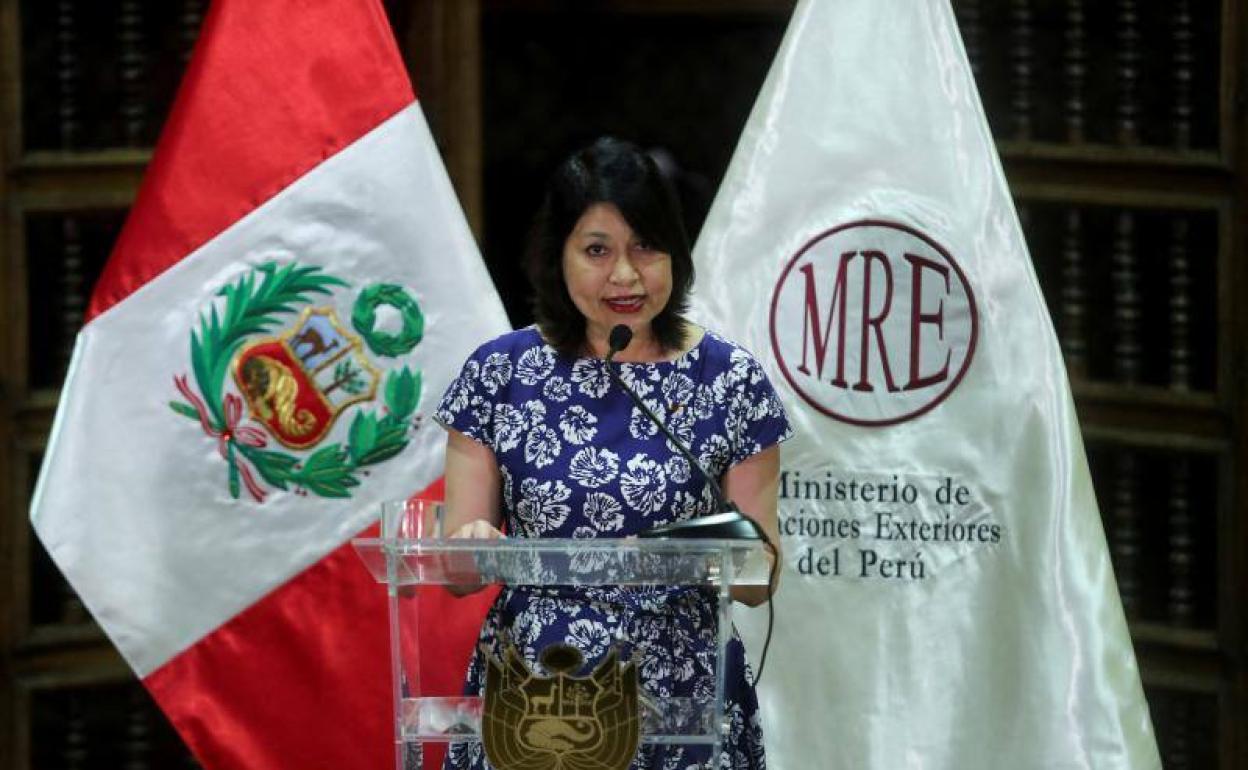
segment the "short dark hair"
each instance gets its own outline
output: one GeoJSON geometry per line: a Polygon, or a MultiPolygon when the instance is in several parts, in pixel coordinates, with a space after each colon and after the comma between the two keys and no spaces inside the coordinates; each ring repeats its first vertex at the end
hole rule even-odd
{"type": "Polygon", "coordinates": [[[562,268],[563,246],[582,214],[594,203],[610,203],[616,206],[631,228],[648,243],[671,256],[672,290],[668,303],[652,321],[653,334],[665,351],[679,350],[684,345],[685,329],[683,317],[694,275],[691,252],[678,201],[670,180],[663,176],[653,159],[632,143],[605,136],[568,157],[552,174],[529,236],[525,257],[525,269],[533,289],[532,306],[539,329],[550,344],[562,353],[575,356],[584,352],[586,339],[585,319],[568,294],[562,268]]]}

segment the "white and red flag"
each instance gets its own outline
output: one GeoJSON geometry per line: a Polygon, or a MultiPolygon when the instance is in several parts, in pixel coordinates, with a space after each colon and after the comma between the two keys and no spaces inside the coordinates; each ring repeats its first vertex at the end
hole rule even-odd
{"type": "Polygon", "coordinates": [[[506,328],[506,319],[437,154],[380,5],[376,0],[216,0],[137,199],[96,290],[73,356],[31,512],[35,531],[83,601],[207,768],[377,768],[394,763],[394,728],[385,591],[372,581],[346,542],[375,521],[380,501],[408,496],[437,482],[445,433],[426,417],[471,347],[506,328]]]}
{"type": "MultiPolygon", "coordinates": [[[[783,770],[1153,769],[1161,764],[1108,554],[1064,366],[948,0],[805,0],[799,2],[695,249],[698,316],[751,348],[765,362],[786,403],[797,436],[782,447],[780,518],[786,569],[776,601],[777,629],[760,694],[770,766],[783,770]]],[[[757,641],[764,616],[752,610],[741,625],[757,641]]]]}

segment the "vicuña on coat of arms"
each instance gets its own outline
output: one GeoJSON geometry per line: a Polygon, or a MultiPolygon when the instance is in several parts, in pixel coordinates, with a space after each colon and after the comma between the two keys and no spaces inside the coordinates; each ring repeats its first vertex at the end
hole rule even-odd
{"type": "Polygon", "coordinates": [[[228,489],[236,499],[244,488],[258,503],[264,501],[270,487],[326,497],[349,497],[362,468],[393,458],[408,445],[421,392],[421,373],[405,366],[383,371],[372,358],[396,358],[411,352],[423,337],[423,315],[415,299],[401,286],[375,283],[361,291],[354,304],[349,331],[331,307],[313,307],[313,301],[349,284],[313,266],[264,262],[217,292],[218,300],[201,314],[199,328],[191,333],[191,365],[194,387],[185,373],[173,379],[183,400],[169,402],[174,411],[199,422],[205,434],[217,441],[219,453],[226,463],[228,489]],[[335,422],[355,405],[374,403],[381,388],[384,401],[383,410],[355,409],[345,442],[324,443],[335,422]],[[400,321],[397,333],[378,328],[376,310],[388,306],[400,321]],[[244,403],[249,416],[256,425],[243,423],[244,403]],[[271,439],[290,451],[269,449],[271,439]]]}
{"type": "Polygon", "coordinates": [[[488,657],[481,736],[487,758],[497,770],[626,770],[637,752],[640,734],[637,671],[634,663],[619,664],[617,651],[613,649],[587,677],[574,676],[584,663],[583,655],[570,645],[554,644],[541,651],[541,662],[554,676],[544,678],[532,672],[513,646],[508,645],[501,660],[488,657]]]}

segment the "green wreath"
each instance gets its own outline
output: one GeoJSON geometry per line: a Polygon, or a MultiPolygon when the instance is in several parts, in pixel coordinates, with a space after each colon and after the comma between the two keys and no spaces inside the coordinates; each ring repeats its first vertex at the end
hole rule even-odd
{"type": "Polygon", "coordinates": [[[373,352],[378,356],[395,357],[407,354],[420,342],[423,336],[424,318],[417,302],[400,286],[392,284],[373,284],[360,293],[353,307],[352,324],[373,352]],[[402,328],[396,335],[376,329],[376,309],[384,305],[394,308],[402,317],[402,328]]]}

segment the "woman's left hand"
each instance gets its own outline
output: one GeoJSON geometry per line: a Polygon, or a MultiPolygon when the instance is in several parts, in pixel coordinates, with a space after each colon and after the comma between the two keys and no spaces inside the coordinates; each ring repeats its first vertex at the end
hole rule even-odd
{"type": "MultiPolygon", "coordinates": [[[[759,524],[774,547],[774,551],[769,548],[767,556],[773,565],[780,559],[780,547],[777,520],[779,473],[779,445],[772,445],[728,469],[723,478],[723,491],[727,499],[737,504],[743,514],[750,517],[759,524]]],[[[730,590],[733,598],[749,606],[757,606],[767,601],[777,588],[779,579],[779,570],[775,570],[775,581],[769,586],[735,586],[730,590]]]]}

